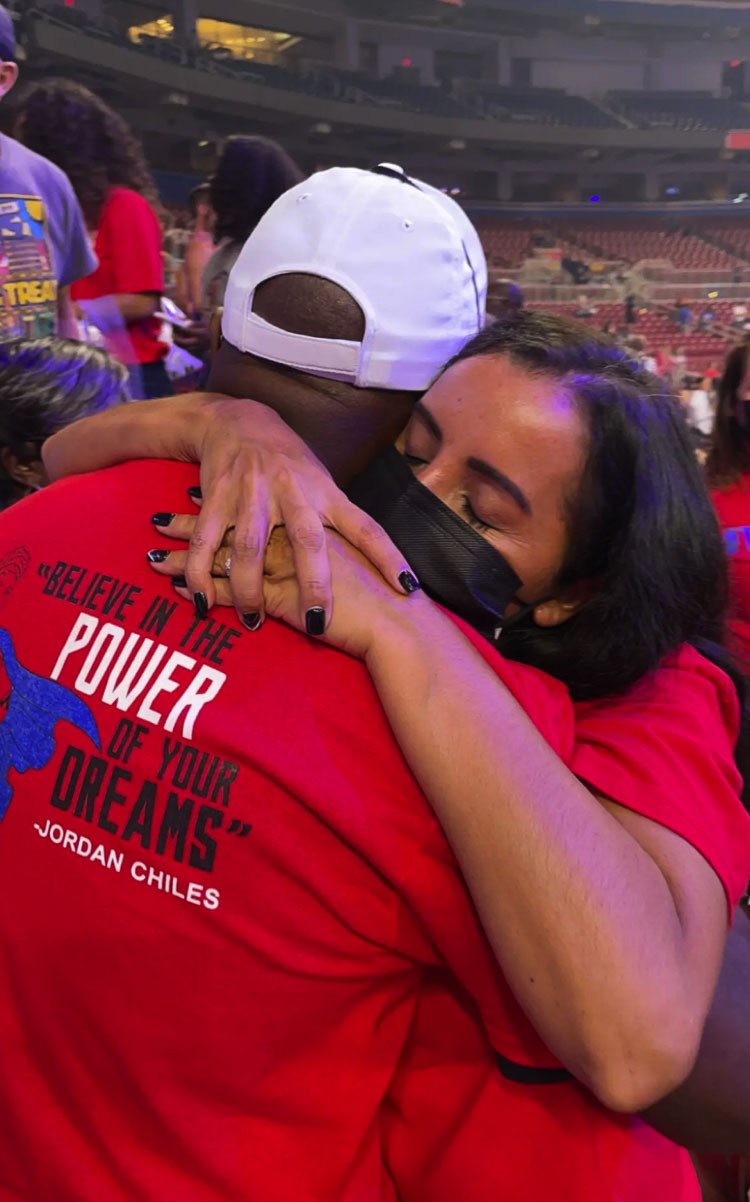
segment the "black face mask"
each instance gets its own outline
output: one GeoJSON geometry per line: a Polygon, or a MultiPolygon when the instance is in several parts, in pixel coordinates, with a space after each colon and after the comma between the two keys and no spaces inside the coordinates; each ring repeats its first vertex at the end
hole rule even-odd
{"type": "Polygon", "coordinates": [[[504,557],[438,498],[418,481],[402,455],[394,448],[387,452],[353,483],[349,490],[350,499],[381,524],[416,574],[427,595],[464,620],[491,642],[496,642],[507,605],[523,583],[504,557]]]}

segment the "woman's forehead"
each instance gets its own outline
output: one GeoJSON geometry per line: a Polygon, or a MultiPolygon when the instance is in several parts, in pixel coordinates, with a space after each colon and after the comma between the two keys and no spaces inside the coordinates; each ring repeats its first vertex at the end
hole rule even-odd
{"type": "Polygon", "coordinates": [[[424,403],[439,423],[445,424],[444,436],[507,435],[511,429],[542,435],[565,431],[582,436],[585,429],[570,389],[564,382],[545,373],[535,372],[506,355],[486,355],[464,360],[448,369],[425,396],[424,403]]]}

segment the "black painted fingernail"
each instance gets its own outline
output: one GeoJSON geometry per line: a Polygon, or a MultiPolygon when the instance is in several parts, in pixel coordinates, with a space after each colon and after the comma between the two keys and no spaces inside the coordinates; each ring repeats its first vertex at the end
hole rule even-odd
{"type": "Polygon", "coordinates": [[[255,612],[253,613],[246,613],[241,615],[241,619],[243,624],[249,631],[254,632],[258,630],[262,623],[262,618],[260,613],[255,612]]]}
{"type": "Polygon", "coordinates": [[[179,575],[171,578],[170,582],[173,587],[180,588],[186,588],[187,584],[186,579],[184,575],[179,575]]]}
{"type": "Polygon", "coordinates": [[[147,552],[147,558],[150,563],[161,563],[165,562],[170,553],[168,550],[162,549],[152,549],[147,552]]]}
{"type": "Polygon", "coordinates": [[[192,499],[197,500],[202,500],[202,490],[200,486],[192,486],[187,489],[187,493],[192,499]]]}
{"type": "Polygon", "coordinates": [[[307,611],[305,616],[306,630],[309,635],[318,636],[323,635],[325,628],[325,610],[321,607],[313,607],[307,611]]]}
{"type": "Polygon", "coordinates": [[[173,513],[156,513],[151,518],[151,523],[157,526],[167,526],[174,520],[175,514],[173,513]]]}
{"type": "Polygon", "coordinates": [[[207,596],[201,592],[195,592],[193,595],[193,599],[196,615],[199,620],[207,619],[208,611],[207,596]]]}
{"type": "Polygon", "coordinates": [[[407,594],[412,594],[420,589],[420,584],[416,577],[409,570],[405,570],[399,575],[398,579],[401,586],[407,594]]]}

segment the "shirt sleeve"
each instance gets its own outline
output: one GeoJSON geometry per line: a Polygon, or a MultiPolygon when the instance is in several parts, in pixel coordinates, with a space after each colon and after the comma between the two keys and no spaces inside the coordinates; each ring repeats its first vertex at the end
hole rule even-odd
{"type": "Polygon", "coordinates": [[[571,768],[585,784],[618,804],[675,832],[698,850],[711,865],[724,886],[731,914],[745,889],[750,873],[750,819],[740,800],[742,781],[733,757],[739,726],[739,708],[735,690],[727,675],[688,646],[669,659],[648,680],[621,697],[576,705],[576,739],[571,768]]]}
{"type": "Polygon", "coordinates": [[[158,218],[148,202],[137,193],[119,188],[111,195],[102,213],[102,225],[107,228],[99,233],[106,235],[113,291],[114,295],[154,292],[161,293],[163,289],[163,262],[161,252],[161,233],[158,218]]]}
{"type": "Polygon", "coordinates": [[[92,274],[97,269],[97,258],[93,252],[81,209],[67,176],[59,171],[56,175],[60,209],[62,238],[58,241],[58,287],[64,288],[92,274]]]}

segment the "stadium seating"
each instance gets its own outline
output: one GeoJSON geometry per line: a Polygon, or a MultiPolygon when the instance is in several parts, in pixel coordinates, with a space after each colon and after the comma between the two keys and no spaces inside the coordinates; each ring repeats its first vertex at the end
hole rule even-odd
{"type": "Polygon", "coordinates": [[[718,131],[736,128],[747,128],[750,124],[750,108],[734,101],[714,98],[707,94],[696,93],[678,94],[663,92],[657,93],[635,92],[611,92],[608,98],[610,105],[634,123],[642,127],[668,127],[683,131],[718,131]]]}
{"type": "MultiPolygon", "coordinates": [[[[644,217],[630,221],[605,218],[597,221],[569,220],[556,222],[548,240],[561,248],[563,255],[588,261],[595,259],[633,263],[649,260],[667,261],[677,270],[725,271],[734,269],[741,261],[728,245],[726,249],[708,242],[697,234],[686,231],[667,231],[659,221],[644,217]]],[[[488,258],[497,267],[518,268],[532,255],[534,236],[539,233],[539,226],[519,220],[505,219],[479,225],[488,258]]],[[[747,246],[750,254],[750,232],[738,231],[736,235],[738,246],[747,246]]]]}
{"type": "Polygon", "coordinates": [[[197,65],[206,65],[207,58],[224,74],[256,84],[280,89],[289,92],[315,94],[314,81],[304,76],[298,75],[280,66],[264,63],[257,60],[243,60],[227,57],[225,53],[218,51],[214,48],[206,50],[199,55],[197,65]]]}
{"type": "Polygon", "coordinates": [[[708,222],[701,222],[698,227],[702,235],[736,256],[740,260],[750,263],[750,226],[746,218],[713,218],[708,222]]]}
{"type": "Polygon", "coordinates": [[[738,261],[734,255],[687,231],[666,231],[661,224],[642,218],[626,222],[622,221],[572,222],[566,226],[567,233],[593,254],[604,259],[615,259],[635,263],[645,260],[667,260],[678,270],[709,271],[713,269],[722,271],[734,269],[738,261]]]}
{"type": "Polygon", "coordinates": [[[327,66],[315,68],[311,74],[317,85],[316,92],[324,97],[348,102],[373,104],[382,107],[394,107],[441,117],[480,117],[480,113],[449,95],[438,87],[428,87],[401,81],[394,78],[379,79],[363,72],[347,71],[327,66]]]}
{"type": "Polygon", "coordinates": [[[494,87],[483,85],[470,93],[471,102],[485,111],[487,115],[503,121],[595,128],[621,128],[622,124],[617,119],[587,100],[570,94],[561,89],[494,87]]]}
{"type": "MultiPolygon", "coordinates": [[[[693,332],[682,334],[661,308],[655,308],[640,316],[637,323],[630,327],[630,334],[643,338],[648,352],[654,356],[660,351],[670,352],[678,347],[684,350],[687,362],[687,371],[700,372],[715,364],[720,365],[732,341],[727,335],[727,326],[731,318],[731,302],[713,307],[717,317],[717,329],[713,332],[693,332]],[[726,319],[726,326],[721,324],[721,318],[726,319]]],[[[603,304],[596,306],[595,316],[589,320],[591,324],[600,329],[610,320],[619,329],[625,325],[625,310],[623,304],[603,304]]],[[[574,316],[578,307],[575,303],[560,304],[542,303],[531,303],[528,307],[574,316]]]]}
{"type": "Polygon", "coordinates": [[[531,256],[533,248],[533,228],[526,223],[508,221],[506,222],[480,223],[479,230],[489,265],[499,268],[516,269],[521,267],[525,260],[531,256]]]}
{"type": "MultiPolygon", "coordinates": [[[[505,87],[484,83],[467,86],[459,97],[436,86],[425,86],[392,77],[383,79],[358,71],[346,71],[328,66],[293,69],[259,62],[236,59],[217,46],[193,54],[173,39],[142,36],[136,46],[140,51],[168,62],[250,80],[267,86],[349,103],[405,110],[443,118],[487,118],[520,124],[537,124],[604,130],[622,128],[627,124],[645,127],[666,127],[684,131],[719,130],[750,126],[750,106],[697,94],[610,92],[605,108],[562,89],[505,87]]],[[[49,0],[38,0],[24,12],[25,19],[38,17],[82,31],[91,36],[112,39],[118,36],[108,16],[95,24],[82,9],[49,0]]]]}

